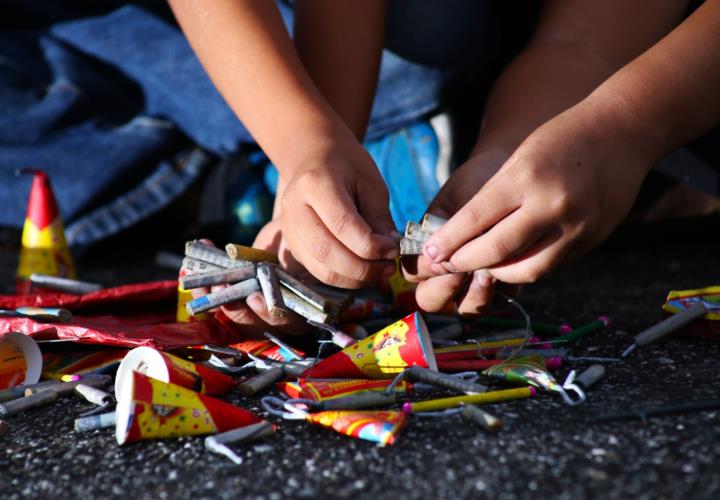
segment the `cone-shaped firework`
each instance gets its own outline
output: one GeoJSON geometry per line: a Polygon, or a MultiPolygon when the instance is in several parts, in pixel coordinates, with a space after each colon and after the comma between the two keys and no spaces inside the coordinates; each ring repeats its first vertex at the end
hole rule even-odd
{"type": "Polygon", "coordinates": [[[72,259],[66,242],[62,220],[51,188],[48,176],[43,171],[32,171],[34,175],[22,237],[22,246],[17,273],[17,293],[28,293],[30,289],[30,276],[34,273],[71,278],[75,278],[75,271],[72,259]]]}
{"type": "Polygon", "coordinates": [[[149,347],[142,346],[131,350],[123,359],[118,369],[116,379],[116,393],[119,394],[122,390],[122,384],[128,380],[132,371],[136,371],[153,378],[169,383],[175,384],[198,392],[215,395],[227,393],[236,385],[232,378],[216,370],[149,347]]]}
{"type": "Polygon", "coordinates": [[[392,378],[406,368],[412,366],[419,366],[437,370],[428,330],[420,314],[416,312],[363,339],[339,352],[325,359],[307,370],[302,376],[309,378],[366,378],[377,379],[392,378]]]}
{"type": "Polygon", "coordinates": [[[176,437],[221,432],[259,422],[261,418],[247,410],[174,384],[169,384],[133,371],[126,375],[126,380],[121,384],[122,388],[121,393],[116,395],[118,402],[116,413],[116,440],[120,444],[146,439],[176,437]]]}

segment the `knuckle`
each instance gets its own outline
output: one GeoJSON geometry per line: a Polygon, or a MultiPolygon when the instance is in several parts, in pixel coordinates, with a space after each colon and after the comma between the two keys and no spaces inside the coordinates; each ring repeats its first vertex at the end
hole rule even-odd
{"type": "Polygon", "coordinates": [[[490,257],[496,262],[499,262],[508,257],[510,253],[509,249],[506,243],[500,238],[491,238],[488,243],[490,257]]]}
{"type": "Polygon", "coordinates": [[[331,224],[331,231],[337,236],[342,235],[348,228],[351,218],[351,214],[347,212],[341,212],[338,216],[334,218],[331,224]]]}
{"type": "Polygon", "coordinates": [[[331,245],[327,239],[319,238],[312,245],[312,249],[311,251],[314,258],[321,262],[325,262],[331,254],[331,245]]]}
{"type": "Polygon", "coordinates": [[[350,277],[358,281],[363,282],[368,281],[372,274],[373,268],[370,262],[363,260],[353,267],[353,271],[350,277]]]}

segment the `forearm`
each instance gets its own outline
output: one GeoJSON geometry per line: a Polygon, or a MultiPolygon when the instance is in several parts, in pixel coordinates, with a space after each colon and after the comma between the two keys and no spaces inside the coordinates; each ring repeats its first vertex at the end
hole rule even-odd
{"type": "Polygon", "coordinates": [[[384,24],[386,12],[386,0],[298,0],[295,5],[295,43],[300,59],[316,85],[337,113],[360,141],[364,136],[376,86],[383,44],[384,24]]]}
{"type": "Polygon", "coordinates": [[[180,25],[212,80],[229,105],[246,126],[256,140],[280,171],[282,177],[291,177],[297,161],[311,151],[329,147],[334,140],[352,140],[352,134],[317,89],[300,62],[274,2],[261,0],[170,0],[170,4],[180,25]]]}
{"type": "Polygon", "coordinates": [[[720,52],[718,48],[720,41],[720,0],[708,0],[671,33],[641,56],[620,70],[594,92],[587,100],[591,103],[604,101],[611,103],[611,111],[617,114],[624,126],[635,131],[636,142],[648,149],[652,159],[657,160],[670,151],[684,144],[720,123],[720,52]]]}
{"type": "Polygon", "coordinates": [[[491,150],[498,151],[507,156],[538,126],[584,99],[606,79],[625,64],[643,52],[668,32],[679,21],[686,4],[686,0],[655,0],[651,1],[613,0],[600,1],[556,0],[547,2],[535,33],[526,48],[505,70],[495,84],[487,102],[483,123],[474,153],[491,150]]]}

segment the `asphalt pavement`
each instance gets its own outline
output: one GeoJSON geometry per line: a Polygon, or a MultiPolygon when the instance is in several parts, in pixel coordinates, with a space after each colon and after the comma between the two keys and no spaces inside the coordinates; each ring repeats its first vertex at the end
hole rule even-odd
{"type": "MultiPolygon", "coordinates": [[[[267,440],[234,448],[244,458],[241,466],[206,451],[201,437],[148,441],[118,447],[111,429],[78,434],[73,431],[74,416],[92,406],[75,397],[7,419],[7,433],[0,438],[0,498],[269,498],[570,498],[717,498],[720,493],[720,409],[638,420],[592,423],[592,416],[674,402],[687,402],[720,397],[720,343],[676,337],[638,350],[624,362],[608,366],[606,378],[589,392],[587,403],[571,408],[554,395],[493,405],[487,409],[503,420],[503,430],[491,435],[455,416],[442,419],[412,419],[393,445],[383,448],[302,422],[282,422],[279,431],[267,440]]],[[[604,314],[614,320],[610,328],[577,342],[572,349],[574,355],[617,356],[630,343],[632,336],[661,319],[661,306],[668,291],[720,284],[720,256],[715,239],[720,220],[715,217],[626,226],[590,255],[526,288],[519,299],[533,319],[582,325],[604,314]]],[[[173,272],[153,266],[154,248],[127,245],[121,240],[77,260],[81,279],[115,284],[173,276],[173,272]]],[[[0,285],[5,293],[12,292],[19,236],[16,231],[1,231],[0,236],[0,285]]],[[[256,400],[233,393],[224,399],[262,413],[256,400]]],[[[574,363],[580,370],[588,364],[574,363]]],[[[569,370],[562,368],[559,379],[569,370]]]]}

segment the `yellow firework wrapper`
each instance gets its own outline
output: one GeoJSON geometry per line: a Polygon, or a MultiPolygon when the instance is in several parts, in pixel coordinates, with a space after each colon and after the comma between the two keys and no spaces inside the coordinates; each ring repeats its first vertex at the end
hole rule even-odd
{"type": "Polygon", "coordinates": [[[166,438],[222,432],[261,421],[259,417],[247,410],[174,384],[170,384],[148,377],[137,372],[131,372],[122,386],[122,393],[116,395],[118,399],[116,423],[116,440],[120,445],[143,439],[166,438]]]}
{"type": "Polygon", "coordinates": [[[344,435],[374,442],[381,446],[393,443],[399,431],[407,422],[407,414],[400,411],[325,411],[310,414],[305,418],[310,422],[331,428],[344,435]]]}

